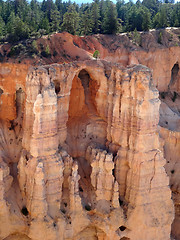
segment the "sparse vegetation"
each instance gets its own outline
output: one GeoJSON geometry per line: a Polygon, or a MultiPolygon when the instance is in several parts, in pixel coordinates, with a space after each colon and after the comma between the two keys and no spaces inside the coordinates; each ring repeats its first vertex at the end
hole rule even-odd
{"type": "Polygon", "coordinates": [[[158,37],[158,43],[161,44],[162,44],[162,32],[160,30],[158,37]]]}
{"type": "Polygon", "coordinates": [[[32,50],[35,54],[36,53],[38,52],[38,48],[36,40],[35,39],[32,43],[32,50]]]}
{"type": "Polygon", "coordinates": [[[47,58],[51,56],[50,49],[49,50],[49,45],[47,45],[45,49],[45,51],[44,49],[41,53],[42,56],[47,58]]]}
{"type": "Polygon", "coordinates": [[[93,52],[93,57],[96,58],[96,61],[98,57],[99,59],[100,53],[98,50],[95,50],[94,54],[93,52]]]}
{"type": "Polygon", "coordinates": [[[26,49],[24,45],[20,43],[18,45],[12,46],[12,47],[9,53],[8,52],[8,57],[18,56],[16,55],[20,54],[20,52],[25,50],[26,49]]]}
{"type": "Polygon", "coordinates": [[[137,30],[136,28],[133,33],[133,42],[138,45],[141,45],[141,35],[137,30]]]}

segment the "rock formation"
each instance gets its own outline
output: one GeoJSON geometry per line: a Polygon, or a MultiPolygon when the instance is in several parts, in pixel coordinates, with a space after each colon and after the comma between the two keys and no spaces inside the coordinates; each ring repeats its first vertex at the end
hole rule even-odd
{"type": "MultiPolygon", "coordinates": [[[[2,118],[1,123],[2,154],[0,164],[0,222],[0,239],[7,239],[24,239],[41,240],[72,239],[76,240],[85,239],[130,239],[137,240],[141,239],[152,240],[156,239],[163,240],[170,239],[171,225],[174,218],[174,209],[169,186],[169,181],[164,168],[163,145],[158,133],[159,111],[160,103],[158,91],[154,88],[151,72],[148,68],[141,65],[133,65],[126,68],[119,64],[103,61],[89,60],[60,65],[56,64],[30,69],[27,76],[26,83],[26,96],[23,95],[23,87],[17,94],[17,106],[16,113],[9,130],[6,126],[6,120],[2,118]],[[9,155],[10,144],[6,141],[12,131],[13,147],[20,135],[22,140],[16,149],[17,155],[13,159],[13,153],[9,155]]],[[[169,141],[165,146],[168,150],[169,141]]]]}

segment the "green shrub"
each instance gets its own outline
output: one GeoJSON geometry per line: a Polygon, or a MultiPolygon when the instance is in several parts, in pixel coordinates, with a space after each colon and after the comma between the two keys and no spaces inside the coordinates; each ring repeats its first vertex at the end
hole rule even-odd
{"type": "Polygon", "coordinates": [[[94,54],[93,52],[93,57],[97,59],[100,55],[100,52],[97,50],[95,50],[94,54]]]}
{"type": "Polygon", "coordinates": [[[159,32],[158,39],[158,43],[161,44],[162,44],[162,32],[159,32]]]}
{"type": "Polygon", "coordinates": [[[13,46],[8,54],[8,57],[11,57],[19,55],[20,53],[25,51],[26,49],[24,45],[20,43],[17,45],[13,46]]]}
{"type": "Polygon", "coordinates": [[[38,46],[36,40],[33,40],[32,44],[31,45],[30,53],[33,55],[33,54],[37,54],[38,52],[38,46]]]}
{"type": "Polygon", "coordinates": [[[44,52],[43,50],[41,53],[42,56],[47,58],[51,56],[50,50],[48,44],[44,52]]]}
{"type": "Polygon", "coordinates": [[[141,45],[141,34],[137,31],[136,27],[135,30],[133,32],[133,43],[138,44],[136,45],[141,45]]]}

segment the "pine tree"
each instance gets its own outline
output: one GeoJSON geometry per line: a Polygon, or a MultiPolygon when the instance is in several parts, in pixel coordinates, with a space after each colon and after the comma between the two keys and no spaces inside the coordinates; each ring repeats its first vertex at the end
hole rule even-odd
{"type": "Polygon", "coordinates": [[[76,34],[79,26],[79,15],[75,9],[74,5],[70,5],[68,9],[68,12],[65,13],[63,17],[63,24],[62,22],[61,29],[62,31],[66,31],[74,35],[76,34]]]}
{"type": "Polygon", "coordinates": [[[92,14],[92,32],[96,34],[97,33],[99,33],[100,29],[101,22],[100,21],[100,11],[98,3],[98,2],[97,0],[93,2],[92,5],[92,10],[91,8],[92,14]]]}
{"type": "Polygon", "coordinates": [[[56,9],[56,7],[53,1],[54,0],[43,0],[41,8],[44,13],[46,13],[48,19],[50,22],[50,19],[51,11],[56,9]]]}
{"type": "Polygon", "coordinates": [[[54,31],[58,31],[60,28],[61,19],[62,19],[60,14],[58,10],[52,10],[51,13],[50,17],[51,23],[51,29],[52,33],[54,31]]]}
{"type": "Polygon", "coordinates": [[[55,3],[56,6],[58,11],[62,11],[63,7],[63,5],[62,0],[56,0],[55,3]]]}
{"type": "Polygon", "coordinates": [[[80,33],[83,35],[88,35],[92,33],[92,21],[91,16],[92,16],[89,7],[86,11],[81,13],[80,16],[80,33]]]}
{"type": "Polygon", "coordinates": [[[103,33],[111,34],[115,34],[116,33],[118,28],[117,11],[114,4],[111,1],[107,0],[106,2],[107,4],[105,13],[102,25],[103,31],[103,33]]]}
{"type": "Polygon", "coordinates": [[[143,11],[143,15],[142,30],[144,31],[148,31],[150,29],[151,25],[151,14],[149,10],[148,9],[144,9],[143,11]]]}
{"type": "Polygon", "coordinates": [[[152,15],[153,16],[158,12],[159,4],[160,4],[158,0],[143,0],[142,3],[142,5],[146,7],[150,12],[152,15]]]}
{"type": "Polygon", "coordinates": [[[5,23],[0,15],[0,36],[4,36],[5,34],[5,23]]]}
{"type": "Polygon", "coordinates": [[[12,12],[9,18],[7,25],[7,31],[9,35],[9,41],[14,42],[24,39],[28,38],[29,36],[29,30],[28,26],[24,23],[23,22],[19,17],[20,16],[15,16],[14,12],[12,12]]]}
{"type": "Polygon", "coordinates": [[[154,24],[153,24],[155,28],[163,28],[168,26],[167,17],[167,13],[166,9],[167,10],[165,5],[163,5],[158,13],[155,15],[154,20],[154,24]]]}
{"type": "MultiPolygon", "coordinates": [[[[105,0],[101,0],[99,4],[100,14],[100,23],[102,23],[103,22],[106,10],[106,1],[105,0]]],[[[100,33],[103,33],[102,24],[100,26],[100,33]]]]}
{"type": "Polygon", "coordinates": [[[44,29],[47,35],[49,33],[50,29],[50,25],[48,19],[48,17],[46,16],[42,18],[41,23],[39,27],[41,28],[39,29],[44,29]]]}

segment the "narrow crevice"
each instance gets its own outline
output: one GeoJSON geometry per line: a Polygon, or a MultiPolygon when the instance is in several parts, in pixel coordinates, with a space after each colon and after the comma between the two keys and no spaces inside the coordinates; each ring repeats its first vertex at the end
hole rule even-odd
{"type": "Polygon", "coordinates": [[[89,163],[85,158],[79,157],[81,158],[75,158],[74,161],[75,159],[78,163],[78,174],[80,175],[79,186],[79,194],[81,198],[81,201],[83,206],[86,211],[89,211],[95,208],[96,200],[96,196],[95,191],[91,183],[91,178],[90,178],[92,170],[92,168],[89,163]]]}
{"type": "Polygon", "coordinates": [[[177,78],[179,71],[179,64],[177,63],[175,64],[174,65],[171,71],[171,80],[169,86],[169,87],[174,84],[177,80],[177,78]]]}
{"type": "Polygon", "coordinates": [[[21,116],[23,104],[24,104],[25,96],[25,94],[23,90],[21,89],[23,88],[19,88],[16,92],[16,97],[15,101],[16,107],[16,111],[17,117],[21,116]]]}
{"type": "Polygon", "coordinates": [[[122,226],[119,227],[120,231],[125,231],[126,229],[126,227],[122,225],[122,226]]]}
{"type": "Polygon", "coordinates": [[[60,84],[58,80],[55,80],[53,81],[55,89],[55,93],[58,95],[61,89],[60,88],[60,84]]]}
{"type": "Polygon", "coordinates": [[[26,206],[23,206],[21,210],[21,211],[24,216],[28,216],[29,214],[28,210],[27,210],[26,206]]]}
{"type": "Polygon", "coordinates": [[[1,96],[4,92],[3,89],[0,88],[0,98],[1,96]]]}

